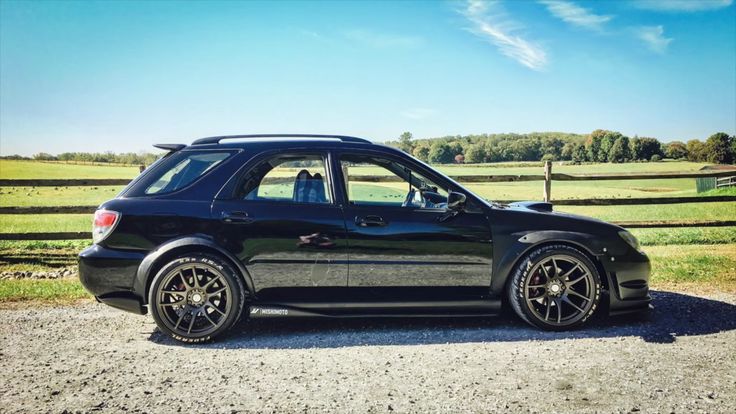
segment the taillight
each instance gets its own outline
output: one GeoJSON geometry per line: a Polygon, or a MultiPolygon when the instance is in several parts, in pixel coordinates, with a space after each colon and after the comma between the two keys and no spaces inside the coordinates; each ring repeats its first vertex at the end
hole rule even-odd
{"type": "Polygon", "coordinates": [[[94,243],[98,243],[104,240],[112,231],[118,222],[119,221],[120,213],[108,210],[96,210],[94,217],[92,234],[94,243]]]}

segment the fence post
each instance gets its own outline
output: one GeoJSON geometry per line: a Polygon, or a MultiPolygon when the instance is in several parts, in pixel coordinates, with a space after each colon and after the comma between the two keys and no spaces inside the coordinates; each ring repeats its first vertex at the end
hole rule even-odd
{"type": "Polygon", "coordinates": [[[544,183],[543,202],[551,202],[551,175],[552,165],[551,161],[545,161],[544,166],[544,183]]]}

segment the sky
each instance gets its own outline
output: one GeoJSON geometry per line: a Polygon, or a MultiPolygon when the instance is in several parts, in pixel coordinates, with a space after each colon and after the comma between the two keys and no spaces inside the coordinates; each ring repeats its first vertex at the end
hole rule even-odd
{"type": "Polygon", "coordinates": [[[664,141],[703,139],[716,132],[736,133],[736,7],[732,0],[550,1],[359,1],[187,2],[123,1],[86,2],[0,0],[0,155],[73,151],[147,151],[155,143],[187,143],[202,136],[259,133],[312,133],[356,135],[376,141],[395,139],[405,130],[420,138],[459,134],[549,131],[587,133],[599,128],[616,130],[630,136],[654,136],[664,141]]]}

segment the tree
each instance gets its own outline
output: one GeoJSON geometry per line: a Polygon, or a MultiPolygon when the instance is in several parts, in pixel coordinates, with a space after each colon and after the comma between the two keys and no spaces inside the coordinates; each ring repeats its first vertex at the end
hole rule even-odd
{"type": "Polygon", "coordinates": [[[428,146],[424,145],[420,145],[415,147],[413,151],[413,155],[417,158],[423,161],[428,162],[429,160],[429,155],[430,149],[428,146]]]}
{"type": "Polygon", "coordinates": [[[414,143],[412,142],[413,136],[410,132],[405,132],[400,135],[399,140],[398,148],[404,151],[411,154],[414,148],[414,143]]]}
{"type": "Polygon", "coordinates": [[[618,132],[606,131],[606,134],[602,137],[600,149],[597,159],[598,162],[604,162],[609,161],[609,154],[612,148],[615,143],[622,135],[618,132]]]}
{"type": "Polygon", "coordinates": [[[621,136],[615,140],[608,153],[608,161],[614,163],[622,163],[628,161],[631,157],[631,153],[629,147],[629,139],[625,136],[621,136]]]}
{"type": "Polygon", "coordinates": [[[663,153],[661,143],[657,140],[653,138],[640,137],[636,137],[631,141],[632,153],[632,159],[637,160],[650,160],[655,155],[662,155],[663,153]]]}
{"type": "Polygon", "coordinates": [[[587,152],[584,145],[577,143],[571,152],[571,160],[576,163],[581,163],[586,161],[587,157],[587,152]]]}
{"type": "Polygon", "coordinates": [[[576,148],[578,144],[574,142],[566,142],[562,148],[560,153],[561,157],[560,158],[564,160],[572,160],[573,157],[573,153],[576,148]]]}
{"type": "Polygon", "coordinates": [[[732,151],[732,137],[725,133],[721,132],[709,136],[704,145],[706,153],[705,156],[707,162],[718,164],[728,164],[732,163],[734,159],[734,155],[732,151]]]}
{"type": "Polygon", "coordinates": [[[585,145],[587,154],[587,159],[594,162],[599,160],[599,154],[601,151],[601,141],[605,135],[606,131],[598,129],[594,131],[587,137],[585,145]]]}
{"type": "Polygon", "coordinates": [[[465,163],[481,163],[486,161],[487,154],[485,145],[480,144],[472,144],[466,149],[465,154],[465,163]]]}
{"type": "Polygon", "coordinates": [[[665,145],[664,150],[664,154],[667,158],[674,159],[679,159],[686,158],[688,154],[687,148],[685,144],[679,141],[674,141],[665,145]]]}
{"type": "Polygon", "coordinates": [[[58,159],[56,157],[52,155],[47,153],[42,152],[33,155],[33,159],[36,160],[47,161],[54,160],[58,159]]]}
{"type": "Polygon", "coordinates": [[[448,164],[453,162],[454,157],[455,153],[453,152],[451,147],[447,143],[438,141],[431,144],[428,156],[429,162],[433,163],[448,164]]]}
{"type": "Polygon", "coordinates": [[[707,155],[707,150],[704,143],[696,139],[687,142],[686,146],[688,154],[688,161],[701,162],[706,161],[707,155]]]}

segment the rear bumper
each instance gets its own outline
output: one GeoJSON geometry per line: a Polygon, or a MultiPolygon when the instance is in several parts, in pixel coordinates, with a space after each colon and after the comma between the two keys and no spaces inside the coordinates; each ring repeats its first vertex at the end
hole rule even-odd
{"type": "Polygon", "coordinates": [[[98,301],[119,309],[138,314],[146,314],[146,309],[143,305],[143,300],[135,292],[133,287],[139,265],[145,256],[144,252],[113,250],[97,245],[93,245],[80,253],[78,258],[80,281],[87,291],[94,295],[98,301]]]}
{"type": "Polygon", "coordinates": [[[643,311],[650,309],[651,296],[649,294],[649,281],[651,270],[651,265],[648,257],[643,252],[630,249],[625,255],[604,258],[604,266],[609,279],[610,291],[610,314],[613,315],[643,311]]]}

